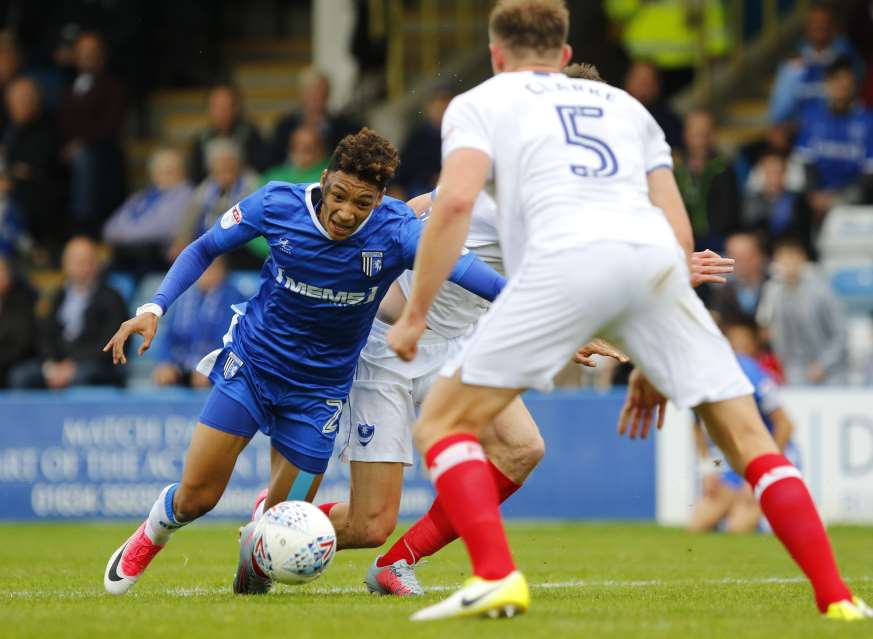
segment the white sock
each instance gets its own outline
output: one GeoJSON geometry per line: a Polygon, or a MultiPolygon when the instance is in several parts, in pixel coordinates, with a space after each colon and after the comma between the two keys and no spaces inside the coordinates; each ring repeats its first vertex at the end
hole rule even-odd
{"type": "Polygon", "coordinates": [[[175,483],[164,488],[150,510],[146,523],[145,531],[152,543],[162,546],[166,544],[175,531],[190,522],[180,522],[176,520],[173,510],[173,496],[179,484],[175,483]]]}

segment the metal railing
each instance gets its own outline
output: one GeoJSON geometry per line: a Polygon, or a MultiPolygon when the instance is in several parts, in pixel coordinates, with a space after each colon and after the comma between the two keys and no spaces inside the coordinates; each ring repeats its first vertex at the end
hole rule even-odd
{"type": "Polygon", "coordinates": [[[485,32],[485,22],[481,19],[491,3],[487,0],[369,0],[370,38],[375,41],[384,40],[387,46],[387,57],[385,73],[388,96],[392,99],[402,97],[410,84],[410,78],[422,75],[431,75],[437,72],[441,47],[451,47],[458,51],[466,50],[476,42],[475,35],[477,31],[485,32]]]}

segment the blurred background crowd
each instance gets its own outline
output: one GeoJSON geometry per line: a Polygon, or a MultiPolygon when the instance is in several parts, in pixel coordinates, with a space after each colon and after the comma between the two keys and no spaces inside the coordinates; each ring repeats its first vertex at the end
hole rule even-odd
{"type": "MultiPolygon", "coordinates": [[[[230,317],[230,305],[254,293],[267,247],[258,241],[216,263],[172,309],[148,358],[119,370],[99,351],[123,319],[151,295],[174,257],[229,207],[269,180],[317,181],[337,140],[366,123],[386,133],[401,149],[402,166],[390,194],[408,197],[433,189],[440,167],[440,120],[452,96],[488,76],[485,24],[489,2],[350,0],[324,2],[48,2],[0,0],[0,388],[64,388],[77,385],[206,385],[193,367],[221,339],[230,317]],[[340,57],[319,55],[319,40],[330,41],[333,28],[340,42],[340,57]],[[347,11],[327,19],[317,14],[335,3],[347,11]]],[[[692,222],[698,249],[713,249],[736,259],[736,271],[727,284],[698,290],[711,310],[734,338],[735,349],[756,357],[775,378],[787,384],[873,384],[873,41],[873,2],[594,0],[571,3],[575,60],[596,63],[606,80],[637,97],[661,125],[674,151],[676,177],[692,222]]],[[[560,376],[561,385],[609,387],[628,373],[605,364],[593,372],[569,366],[560,376]]]]}

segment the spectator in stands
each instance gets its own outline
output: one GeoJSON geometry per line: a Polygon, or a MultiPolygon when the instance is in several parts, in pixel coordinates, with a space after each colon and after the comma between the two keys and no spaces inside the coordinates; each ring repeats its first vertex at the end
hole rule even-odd
{"type": "MultiPolygon", "coordinates": [[[[18,77],[21,69],[21,59],[19,50],[14,37],[7,32],[0,35],[0,92],[5,93],[7,89],[14,79],[18,77]]],[[[6,104],[0,102],[0,131],[4,130],[9,122],[9,117],[6,104]]]]}
{"type": "Polygon", "coordinates": [[[233,312],[230,306],[244,300],[244,295],[228,281],[225,261],[220,257],[207,269],[193,287],[181,296],[171,309],[156,340],[156,352],[159,362],[153,373],[153,382],[159,386],[176,385],[189,385],[196,388],[203,388],[209,385],[208,378],[196,371],[196,366],[202,357],[222,345],[222,337],[227,331],[233,312]]]}
{"type": "Polygon", "coordinates": [[[302,125],[313,126],[319,131],[326,147],[332,150],[345,135],[356,132],[360,127],[358,123],[342,115],[329,113],[330,86],[328,77],[313,66],[302,71],[299,79],[300,93],[300,110],[282,117],[276,125],[271,146],[270,160],[271,166],[283,163],[287,156],[288,143],[291,133],[302,125]]]}
{"type": "Polygon", "coordinates": [[[805,164],[807,201],[813,212],[815,223],[820,223],[831,209],[838,204],[861,202],[868,196],[873,178],[873,113],[856,103],[856,81],[849,59],[841,58],[828,67],[825,84],[827,93],[827,102],[808,105],[801,119],[796,148],[797,157],[805,164]]]}
{"type": "Polygon", "coordinates": [[[683,143],[682,124],[681,120],[666,102],[662,99],[660,75],[658,68],[651,62],[639,60],[633,63],[625,76],[624,87],[627,92],[643,104],[664,131],[667,143],[674,149],[681,147],[683,143]]]}
{"type": "Polygon", "coordinates": [[[427,101],[422,118],[412,127],[401,150],[401,163],[393,187],[395,194],[401,197],[410,197],[434,190],[441,168],[441,126],[443,116],[454,94],[448,87],[438,87],[427,101]]]}
{"type": "Polygon", "coordinates": [[[32,248],[32,242],[25,226],[24,220],[19,208],[11,196],[12,182],[7,174],[5,165],[0,162],[0,256],[13,261],[30,256],[32,248]]]}
{"type": "Polygon", "coordinates": [[[779,123],[796,119],[804,108],[810,104],[823,101],[825,97],[824,82],[826,68],[840,57],[847,57],[854,72],[860,76],[864,65],[847,38],[840,33],[833,7],[825,2],[812,5],[807,11],[805,30],[805,40],[801,47],[799,55],[783,63],[778,70],[769,108],[770,122],[779,123]]]}
{"type": "Polygon", "coordinates": [[[293,183],[303,183],[318,182],[329,160],[319,130],[313,126],[302,125],[292,132],[289,142],[286,161],[282,164],[274,167],[263,175],[262,180],[264,184],[270,181],[283,181],[293,183]]]}
{"type": "Polygon", "coordinates": [[[698,250],[711,249],[717,252],[722,250],[725,237],[739,228],[740,212],[740,199],[736,175],[731,163],[716,151],[714,142],[714,120],[709,112],[702,110],[693,110],[686,115],[684,127],[685,148],[678,158],[675,168],[676,179],[690,217],[698,250]]]}
{"type": "Polygon", "coordinates": [[[12,368],[33,356],[35,344],[35,295],[27,284],[14,276],[11,264],[4,255],[0,255],[0,389],[7,386],[7,375],[12,368]]]}
{"type": "Polygon", "coordinates": [[[259,187],[258,175],[246,169],[241,150],[233,141],[223,138],[218,138],[210,141],[205,150],[209,175],[196,188],[182,215],[175,241],[170,249],[168,259],[173,260],[186,245],[195,239],[212,226],[218,217],[259,187]]]}
{"type": "Polygon", "coordinates": [[[240,148],[244,163],[252,170],[263,171],[269,164],[266,157],[265,144],[257,127],[244,116],[242,95],[237,87],[231,84],[220,84],[211,88],[207,96],[208,126],[196,134],[191,151],[188,168],[189,177],[194,184],[198,183],[205,179],[209,169],[207,155],[207,149],[210,143],[217,139],[230,139],[240,148]]]}
{"type": "Polygon", "coordinates": [[[760,175],[761,183],[760,189],[747,192],[743,210],[743,226],[764,232],[771,240],[777,240],[787,235],[809,238],[810,232],[802,201],[798,193],[790,189],[787,182],[787,159],[778,153],[767,153],[760,159],[755,172],[760,175]]]}
{"type": "Polygon", "coordinates": [[[70,240],[64,249],[62,260],[65,282],[63,287],[52,299],[48,315],[39,326],[38,347],[41,357],[21,364],[10,371],[9,378],[10,386],[16,388],[45,388],[58,389],[81,385],[123,385],[122,369],[113,366],[111,355],[100,351],[129,314],[120,295],[102,281],[95,242],[84,236],[77,236],[70,240]]]}
{"type": "Polygon", "coordinates": [[[755,317],[766,280],[768,262],[763,239],[760,233],[747,231],[730,234],[725,244],[725,255],[735,260],[734,271],[724,285],[713,288],[710,307],[718,315],[719,321],[725,323],[734,323],[747,321],[755,317]]]}
{"type": "Polygon", "coordinates": [[[846,382],[847,333],[844,309],[832,290],[829,283],[810,262],[802,242],[788,238],[781,241],[774,250],[774,276],[765,286],[757,313],[758,322],[767,332],[774,351],[783,364],[787,383],[796,385],[813,384],[838,384],[846,382]]]}
{"type": "Polygon", "coordinates": [[[93,32],[85,32],[78,37],[75,47],[75,63],[78,74],[72,86],[65,94],[58,113],[63,142],[63,158],[71,170],[70,209],[74,231],[96,236],[104,221],[124,197],[126,176],[123,153],[119,142],[126,117],[126,104],[125,91],[121,83],[106,70],[106,49],[102,36],[93,32]]]}
{"type": "Polygon", "coordinates": [[[175,239],[182,215],[193,194],[193,188],[186,182],[183,156],[177,151],[170,148],[156,150],[149,162],[150,186],[130,196],[115,212],[103,228],[103,240],[113,248],[113,269],[132,271],[140,275],[152,270],[164,270],[166,266],[166,252],[175,239]]]}
{"type": "Polygon", "coordinates": [[[7,172],[12,182],[12,197],[20,209],[29,233],[39,245],[55,253],[59,253],[65,235],[66,217],[61,207],[64,188],[59,166],[60,139],[55,123],[42,113],[39,87],[30,77],[21,76],[10,83],[6,88],[5,101],[10,122],[2,134],[3,158],[7,172]]]}

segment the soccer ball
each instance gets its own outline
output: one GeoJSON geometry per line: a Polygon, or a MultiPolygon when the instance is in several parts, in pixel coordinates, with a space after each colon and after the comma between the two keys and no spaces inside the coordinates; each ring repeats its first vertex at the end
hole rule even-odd
{"type": "Polygon", "coordinates": [[[265,512],[257,524],[254,535],[255,540],[254,557],[260,569],[275,581],[286,584],[295,585],[309,582],[320,576],[327,568],[335,555],[336,545],[336,533],[328,517],[319,509],[310,503],[301,501],[285,501],[274,506],[265,512]]]}

